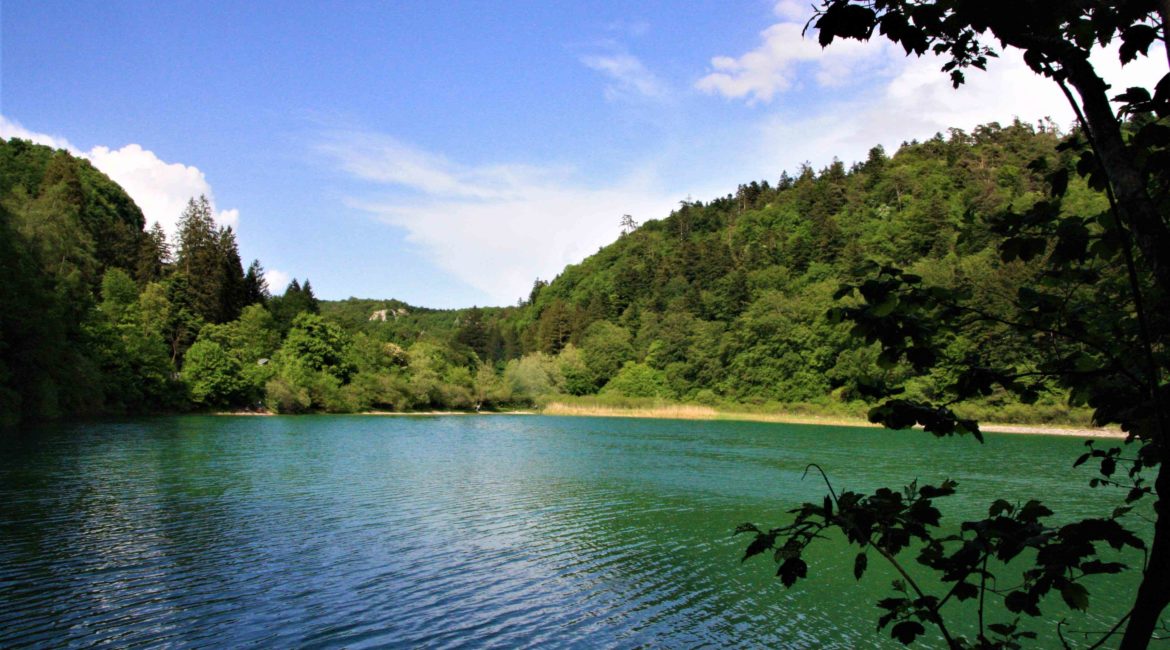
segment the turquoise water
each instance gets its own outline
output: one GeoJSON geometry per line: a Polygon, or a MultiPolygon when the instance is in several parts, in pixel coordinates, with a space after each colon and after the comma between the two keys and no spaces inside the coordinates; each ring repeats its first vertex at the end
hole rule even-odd
{"type": "MultiPolygon", "coordinates": [[[[774,424],[522,416],[386,417],[181,417],[65,425],[0,434],[0,647],[624,647],[902,647],[875,631],[878,599],[886,596],[893,574],[876,565],[859,584],[851,575],[852,554],[829,542],[813,560],[809,579],[786,591],[772,576],[775,567],[768,558],[739,563],[747,539],[729,536],[737,523],[782,524],[787,509],[825,494],[821,481],[801,477],[808,462],[821,463],[839,490],[957,479],[961,496],[939,501],[948,520],[980,516],[994,498],[1042,498],[1063,518],[1106,515],[1114,502],[1086,486],[1090,471],[1070,468],[1084,441],[1073,438],[990,435],[982,446],[969,439],[939,440],[918,432],[774,424]]],[[[1133,574],[1093,588],[1092,618],[1072,613],[1055,597],[1037,629],[1055,647],[1054,622],[1067,617],[1072,630],[1100,629],[1128,604],[1133,574]]]]}

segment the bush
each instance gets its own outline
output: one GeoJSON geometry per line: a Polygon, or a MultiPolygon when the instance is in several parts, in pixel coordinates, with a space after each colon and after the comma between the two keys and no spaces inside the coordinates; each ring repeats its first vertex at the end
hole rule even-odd
{"type": "Polygon", "coordinates": [[[602,389],[601,394],[615,393],[628,397],[655,397],[664,398],[672,396],[664,374],[660,371],[654,369],[647,365],[633,362],[626,362],[621,369],[602,389]]]}

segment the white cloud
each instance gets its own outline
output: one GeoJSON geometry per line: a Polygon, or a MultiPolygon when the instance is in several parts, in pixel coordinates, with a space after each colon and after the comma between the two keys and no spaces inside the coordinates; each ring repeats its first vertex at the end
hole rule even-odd
{"type": "Polygon", "coordinates": [[[283,293],[291,281],[291,277],[289,273],[275,269],[266,269],[263,276],[267,284],[270,293],[277,295],[283,294],[283,293]]]}
{"type": "Polygon", "coordinates": [[[348,203],[406,231],[408,240],[421,248],[442,269],[492,297],[499,304],[508,304],[527,294],[535,277],[550,279],[568,264],[577,262],[617,237],[621,215],[629,213],[640,221],[665,216],[678,198],[653,190],[645,175],[634,174],[606,187],[589,187],[572,181],[568,170],[505,165],[477,167],[460,166],[442,157],[405,146],[395,140],[379,136],[354,134],[335,138],[320,150],[335,158],[343,168],[358,178],[376,183],[382,189],[406,190],[408,197],[391,200],[350,197],[348,203]],[[383,143],[380,152],[369,143],[383,143]]]}
{"type": "Polygon", "coordinates": [[[773,8],[773,13],[788,22],[798,22],[802,24],[809,19],[813,15],[815,10],[812,2],[797,0],[780,0],[773,8]]]}
{"type": "MultiPolygon", "coordinates": [[[[738,57],[718,56],[711,59],[712,71],[697,81],[695,87],[701,91],[734,99],[746,99],[749,104],[770,103],[778,94],[802,86],[802,71],[811,67],[813,80],[820,87],[841,87],[861,77],[870,78],[884,75],[896,57],[897,51],[883,40],[875,39],[868,42],[841,41],[828,48],[822,48],[815,38],[802,36],[803,22],[784,21],[770,26],[761,33],[762,42],[760,46],[738,57]]],[[[777,13],[786,18],[798,14],[789,2],[777,5],[777,13]]],[[[807,15],[809,11],[801,10],[799,15],[807,15]]]]}
{"type": "MultiPolygon", "coordinates": [[[[136,144],[129,144],[117,149],[97,145],[88,151],[81,151],[63,138],[34,132],[7,118],[0,116],[0,137],[28,139],[36,143],[69,150],[72,154],[88,159],[94,166],[120,185],[142,210],[147,220],[148,227],[155,222],[162,224],[169,237],[174,237],[178,220],[189,199],[205,194],[215,206],[214,193],[203,172],[196,167],[177,163],[168,163],[160,159],[155,153],[136,144]]],[[[237,229],[239,224],[238,208],[216,211],[217,224],[237,229]]]]}
{"type": "MultiPolygon", "coordinates": [[[[1048,117],[1064,130],[1073,125],[1075,116],[1057,85],[1032,73],[1017,53],[1008,52],[990,62],[987,71],[971,71],[962,87],[953,89],[948,75],[939,70],[944,60],[933,56],[906,59],[889,82],[866,93],[831,105],[819,106],[811,118],[777,110],[759,123],[758,147],[752,154],[769,163],[771,169],[793,170],[806,159],[821,167],[834,155],[846,161],[862,160],[871,146],[881,143],[891,155],[902,141],[928,138],[954,127],[966,130],[994,121],[1006,124],[1017,118],[1032,123],[1048,117]]],[[[1152,86],[1164,71],[1162,51],[1152,52],[1150,57],[1121,68],[1114,49],[1099,52],[1093,59],[1096,69],[1119,90],[1132,85],[1152,86]]]]}
{"type": "Polygon", "coordinates": [[[218,224],[223,227],[229,227],[238,232],[240,219],[239,218],[239,211],[236,207],[231,209],[221,210],[216,211],[215,215],[215,219],[218,224]]]}
{"type": "MultiPolygon", "coordinates": [[[[738,57],[718,56],[711,60],[712,71],[695,83],[698,90],[744,101],[750,105],[769,104],[784,92],[808,91],[812,85],[820,88],[847,87],[849,92],[801,93],[801,107],[791,109],[779,102],[757,125],[757,132],[743,137],[758,144],[749,154],[773,169],[793,170],[806,159],[819,167],[835,156],[847,161],[863,159],[869,147],[881,142],[891,154],[902,141],[927,138],[953,127],[967,130],[992,121],[1007,123],[1016,118],[1029,122],[1051,117],[1062,129],[1072,125],[1074,116],[1058,86],[1030,71],[1018,53],[1010,51],[990,60],[987,71],[971,70],[966,73],[967,83],[955,90],[948,75],[940,71],[945,59],[931,54],[912,58],[880,36],[866,42],[839,39],[825,49],[818,44],[814,29],[803,37],[800,32],[815,10],[800,0],[781,0],[773,8],[780,21],[762,31],[760,46],[738,57]]],[[[1094,67],[1119,90],[1135,84],[1151,88],[1165,70],[1162,47],[1155,45],[1148,56],[1121,69],[1115,46],[1096,51],[1093,58],[1094,67]]]]}
{"type": "Polygon", "coordinates": [[[605,97],[611,101],[646,99],[661,101],[668,98],[670,94],[667,85],[655,75],[635,56],[625,53],[582,56],[580,60],[582,64],[605,75],[611,82],[605,89],[605,97]]]}
{"type": "Polygon", "coordinates": [[[5,140],[15,138],[29,140],[35,143],[52,147],[56,149],[63,149],[75,151],[75,147],[63,137],[34,132],[26,129],[18,123],[0,114],[0,138],[5,140]]]}

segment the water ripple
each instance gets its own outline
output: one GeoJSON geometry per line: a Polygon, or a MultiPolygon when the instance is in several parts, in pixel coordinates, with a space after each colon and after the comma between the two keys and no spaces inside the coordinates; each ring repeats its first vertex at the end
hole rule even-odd
{"type": "MultiPolygon", "coordinates": [[[[798,500],[819,497],[820,487],[798,480],[809,457],[844,463],[865,433],[759,425],[539,418],[176,418],[47,428],[0,441],[0,648],[76,647],[539,648],[776,646],[804,648],[898,645],[872,633],[875,600],[889,580],[858,584],[832,580],[847,573],[828,555],[813,567],[823,577],[786,592],[777,586],[766,563],[739,565],[742,542],[728,537],[731,526],[746,519],[776,520],[798,500]]],[[[842,479],[858,486],[903,480],[898,471],[909,449],[922,452],[913,440],[874,446],[863,468],[851,467],[842,479]]],[[[930,466],[977,477],[976,494],[996,492],[995,476],[1014,476],[1001,456],[975,468],[939,455],[930,466]]],[[[1049,496],[1086,512],[1092,505],[1058,474],[1049,496]]],[[[1062,441],[1046,440],[1020,456],[1037,465],[1067,453],[1062,441]]]]}

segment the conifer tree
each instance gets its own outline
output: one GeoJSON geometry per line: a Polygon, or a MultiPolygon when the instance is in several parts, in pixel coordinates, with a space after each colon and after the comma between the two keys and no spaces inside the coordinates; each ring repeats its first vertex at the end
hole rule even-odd
{"type": "Polygon", "coordinates": [[[218,236],[220,287],[220,297],[216,322],[227,322],[237,319],[243,307],[247,305],[247,291],[244,273],[234,233],[230,227],[220,230],[218,236]]]}
{"type": "Polygon", "coordinates": [[[307,277],[302,286],[302,293],[304,297],[305,311],[316,314],[320,314],[319,300],[314,296],[310,281],[307,277]]]}
{"type": "Polygon", "coordinates": [[[189,299],[193,312],[205,321],[218,322],[221,310],[222,266],[219,238],[213,219],[211,206],[205,195],[190,200],[179,221],[178,232],[177,271],[185,276],[189,299]]]}
{"type": "Polygon", "coordinates": [[[266,304],[270,297],[269,287],[264,276],[265,272],[259,260],[255,258],[249,266],[244,277],[244,306],[255,304],[266,304]]]}
{"type": "Polygon", "coordinates": [[[171,261],[171,253],[170,246],[166,239],[166,235],[160,223],[155,222],[144,235],[140,243],[138,258],[135,271],[136,279],[140,285],[144,286],[149,283],[161,279],[165,268],[171,261]]]}
{"type": "Polygon", "coordinates": [[[307,277],[303,285],[294,278],[281,296],[271,298],[269,307],[282,333],[287,333],[297,315],[304,312],[319,314],[319,304],[312,292],[311,285],[307,277]]]}
{"type": "Polygon", "coordinates": [[[488,360],[492,354],[489,348],[489,339],[490,333],[484,319],[482,310],[477,307],[473,307],[465,313],[460,329],[456,333],[455,340],[473,349],[481,360],[488,360]]]}

